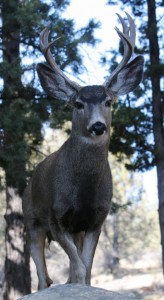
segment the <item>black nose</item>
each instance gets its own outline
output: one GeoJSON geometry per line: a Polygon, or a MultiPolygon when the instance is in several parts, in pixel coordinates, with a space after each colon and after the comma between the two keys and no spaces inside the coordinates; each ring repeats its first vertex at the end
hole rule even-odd
{"type": "Polygon", "coordinates": [[[95,123],[91,126],[90,131],[91,133],[95,133],[97,135],[102,135],[106,129],[106,128],[105,124],[104,124],[100,122],[97,122],[95,123]]]}

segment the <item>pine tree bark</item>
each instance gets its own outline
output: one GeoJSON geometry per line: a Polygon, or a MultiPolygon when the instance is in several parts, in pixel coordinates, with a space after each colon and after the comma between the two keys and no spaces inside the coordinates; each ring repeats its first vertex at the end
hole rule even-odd
{"type": "Polygon", "coordinates": [[[162,98],[162,93],[160,89],[160,80],[162,76],[160,70],[159,49],[159,45],[157,32],[158,32],[157,26],[156,9],[156,4],[155,0],[147,0],[148,14],[148,35],[150,51],[150,63],[151,65],[150,72],[152,87],[152,100],[153,122],[153,129],[155,145],[155,153],[157,172],[158,191],[159,207],[159,220],[161,236],[162,256],[163,270],[164,274],[164,126],[163,124],[164,110],[162,98]]]}

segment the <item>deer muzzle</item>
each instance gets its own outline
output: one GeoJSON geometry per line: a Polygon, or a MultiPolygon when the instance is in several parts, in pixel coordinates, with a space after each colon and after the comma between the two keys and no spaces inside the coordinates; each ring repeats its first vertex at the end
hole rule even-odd
{"type": "Polygon", "coordinates": [[[97,122],[95,123],[89,128],[89,132],[94,135],[97,135],[98,136],[103,134],[107,129],[105,124],[101,122],[97,122]]]}

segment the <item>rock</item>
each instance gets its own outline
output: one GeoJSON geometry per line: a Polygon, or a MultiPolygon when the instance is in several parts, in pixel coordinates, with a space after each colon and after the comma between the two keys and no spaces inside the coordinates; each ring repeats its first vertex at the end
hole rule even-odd
{"type": "Polygon", "coordinates": [[[137,299],[133,294],[127,293],[119,293],[106,290],[85,285],[75,284],[66,284],[62,285],[55,285],[47,289],[28,295],[27,295],[20,299],[21,300],[93,300],[137,300],[137,299]]]}

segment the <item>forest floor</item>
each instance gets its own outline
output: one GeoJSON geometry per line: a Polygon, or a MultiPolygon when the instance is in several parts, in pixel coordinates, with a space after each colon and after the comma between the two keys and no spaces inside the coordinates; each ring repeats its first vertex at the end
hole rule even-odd
{"type": "MultiPolygon", "coordinates": [[[[132,292],[136,295],[137,299],[154,300],[164,300],[163,277],[162,272],[160,266],[160,251],[156,251],[148,254],[144,256],[139,260],[132,264],[122,260],[120,263],[120,267],[112,273],[110,269],[105,266],[107,266],[106,259],[102,256],[102,252],[100,246],[96,253],[92,271],[92,286],[98,287],[113,291],[122,292],[132,292]]],[[[51,246],[51,249],[46,251],[46,258],[49,274],[53,280],[55,284],[60,284],[66,282],[68,275],[68,260],[64,253],[57,244],[55,246],[51,246]]],[[[37,287],[37,279],[36,274],[35,267],[33,262],[31,262],[31,267],[33,276],[32,281],[33,291],[35,291],[37,287]]]]}
{"type": "MultiPolygon", "coordinates": [[[[160,246],[155,250],[147,252],[143,255],[144,249],[141,249],[141,254],[137,255],[138,259],[131,261],[121,259],[119,268],[115,269],[112,273],[110,266],[110,249],[103,250],[104,241],[101,237],[96,252],[92,272],[92,286],[98,287],[113,291],[122,292],[132,292],[136,295],[137,299],[152,300],[164,300],[164,288],[161,264],[161,255],[160,246]]],[[[64,252],[57,243],[52,243],[49,248],[46,249],[46,258],[49,274],[55,284],[61,284],[66,282],[68,277],[68,267],[69,265],[68,260],[64,252]]],[[[0,300],[2,300],[2,289],[4,261],[5,254],[4,243],[4,219],[2,217],[0,223],[0,300]]],[[[37,281],[36,270],[33,262],[31,259],[32,288],[33,292],[37,290],[37,281]]]]}
{"type": "MultiPolygon", "coordinates": [[[[141,259],[132,264],[125,261],[120,261],[120,267],[111,274],[111,269],[107,268],[107,262],[102,255],[101,250],[102,249],[98,249],[97,254],[96,252],[92,273],[92,286],[98,287],[113,291],[122,292],[132,292],[136,295],[137,299],[154,300],[164,300],[163,278],[162,273],[160,266],[160,253],[159,251],[147,254],[146,256],[141,257],[141,259]]],[[[46,258],[49,274],[53,280],[55,284],[61,284],[67,281],[68,275],[68,260],[64,252],[60,248],[57,244],[51,246],[46,251],[46,258]]],[[[35,267],[33,261],[31,260],[32,287],[33,293],[37,288],[37,279],[35,267]]],[[[2,287],[3,273],[3,266],[4,260],[2,256],[0,258],[0,284],[2,287]]],[[[0,292],[0,300],[2,300],[2,292],[0,292]]]]}
{"type": "MultiPolygon", "coordinates": [[[[157,249],[143,254],[138,255],[139,258],[130,262],[127,260],[120,260],[120,266],[112,272],[110,266],[110,249],[103,250],[104,240],[101,238],[96,251],[92,272],[92,286],[98,287],[113,291],[122,292],[132,292],[136,295],[137,299],[152,300],[164,300],[164,291],[163,278],[161,264],[161,256],[160,247],[157,249]]],[[[61,284],[66,282],[68,277],[68,267],[69,265],[68,260],[64,252],[57,243],[52,243],[49,248],[46,249],[46,258],[49,274],[55,284],[61,284]]],[[[0,222],[0,300],[2,300],[2,289],[4,261],[5,254],[4,243],[4,230],[2,230],[4,226],[4,219],[3,222],[0,222]]],[[[35,265],[31,259],[32,288],[32,292],[37,290],[37,279],[35,265]]],[[[144,253],[143,249],[141,249],[141,253],[144,253]]]]}

